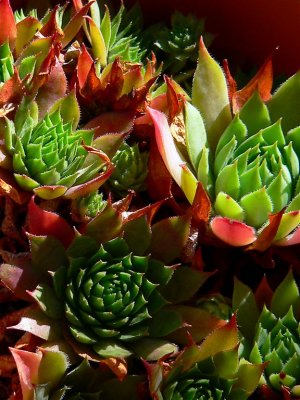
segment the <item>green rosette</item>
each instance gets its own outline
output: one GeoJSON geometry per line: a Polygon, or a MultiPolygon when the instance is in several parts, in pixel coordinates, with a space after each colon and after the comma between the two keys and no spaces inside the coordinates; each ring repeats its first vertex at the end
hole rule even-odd
{"type": "Polygon", "coordinates": [[[293,396],[300,396],[300,371],[299,367],[300,361],[300,324],[295,318],[292,307],[290,309],[284,317],[280,318],[275,315],[266,307],[264,307],[258,322],[255,338],[255,343],[250,354],[249,358],[251,362],[267,362],[268,364],[265,369],[264,376],[267,385],[278,391],[284,386],[290,389],[293,396]]]}
{"type": "Polygon", "coordinates": [[[140,152],[137,143],[132,146],[124,143],[116,153],[112,159],[112,163],[114,164],[115,168],[109,181],[111,188],[120,195],[125,195],[130,190],[134,190],[138,192],[145,189],[145,181],[148,171],[147,167],[148,159],[148,152],[140,152]]]}
{"type": "Polygon", "coordinates": [[[160,262],[152,259],[148,256],[136,256],[131,253],[125,241],[119,237],[98,247],[93,240],[83,237],[70,246],[68,251],[70,258],[70,265],[57,270],[54,275],[54,286],[60,302],[63,304],[63,312],[69,332],[77,342],[90,346],[96,353],[102,357],[118,356],[123,357],[131,354],[131,343],[137,341],[150,335],[155,329],[152,325],[152,318],[166,303],[159,290],[172,276],[172,271],[166,267],[160,262]],[[76,250],[74,246],[79,246],[80,251],[76,250]]]}
{"type": "Polygon", "coordinates": [[[183,374],[174,382],[170,384],[163,390],[162,395],[163,400],[224,400],[228,399],[228,394],[229,394],[231,385],[229,380],[221,379],[217,377],[213,377],[205,376],[196,366],[192,370],[187,373],[183,374]]]}
{"type": "Polygon", "coordinates": [[[52,108],[42,119],[38,120],[38,108],[36,102],[29,102],[24,99],[16,115],[14,122],[6,118],[5,134],[4,132],[6,146],[11,155],[14,177],[20,187],[26,191],[33,191],[40,197],[48,200],[63,196],[70,198],[75,198],[89,193],[96,190],[111,174],[112,168],[106,167],[103,171],[104,166],[110,165],[108,157],[102,152],[92,148],[94,132],[93,130],[75,130],[79,117],[79,108],[74,94],[70,93],[69,95],[55,103],[52,108]]]}

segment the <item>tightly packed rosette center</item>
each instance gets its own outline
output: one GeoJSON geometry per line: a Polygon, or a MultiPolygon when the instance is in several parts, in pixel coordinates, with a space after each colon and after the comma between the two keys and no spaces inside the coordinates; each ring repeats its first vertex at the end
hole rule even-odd
{"type": "MultiPolygon", "coordinates": [[[[160,300],[160,296],[156,289],[156,285],[147,278],[147,270],[154,264],[146,257],[140,257],[129,254],[126,244],[121,238],[114,242],[101,246],[99,250],[90,257],[84,258],[80,257],[72,259],[68,270],[64,270],[66,275],[65,302],[65,314],[70,324],[70,329],[77,341],[93,344],[97,347],[98,339],[113,338],[123,341],[135,340],[147,334],[148,321],[160,300]]],[[[62,271],[60,269],[57,273],[60,279],[62,271]]]]}
{"type": "Polygon", "coordinates": [[[39,110],[36,102],[24,99],[17,112],[14,121],[5,118],[4,133],[5,145],[11,156],[11,168],[18,184],[24,191],[33,191],[40,197],[48,200],[63,196],[67,198],[75,198],[80,195],[84,195],[96,190],[113,172],[109,158],[100,150],[93,148],[94,130],[76,130],[79,118],[79,108],[73,92],[68,95],[57,101],[43,118],[39,118],[39,110]]]}
{"type": "Polygon", "coordinates": [[[194,77],[191,103],[187,101],[179,117],[183,123],[176,125],[176,121],[170,125],[164,115],[157,110],[149,109],[154,124],[156,139],[160,153],[169,171],[176,182],[180,186],[190,203],[194,202],[199,181],[209,197],[211,204],[211,230],[220,239],[233,246],[244,246],[253,243],[270,223],[270,218],[281,213],[277,220],[277,227],[273,229],[273,236],[271,241],[279,245],[295,244],[299,241],[297,228],[300,222],[300,195],[299,166],[300,150],[299,127],[300,121],[297,115],[299,104],[299,73],[285,81],[275,93],[271,96],[272,80],[271,62],[267,62],[245,88],[238,92],[228,69],[226,77],[221,67],[211,57],[201,41],[198,64],[194,77]]]}
{"type": "Polygon", "coordinates": [[[172,384],[168,385],[162,394],[164,400],[174,400],[172,399],[181,400],[189,399],[196,400],[208,400],[212,399],[221,400],[225,400],[227,397],[229,387],[226,388],[226,384],[229,386],[229,382],[223,381],[214,377],[209,377],[202,374],[198,372],[196,367],[195,369],[185,374],[172,384]]]}
{"type": "Polygon", "coordinates": [[[215,198],[214,207],[217,214],[237,220],[244,221],[255,228],[259,228],[268,220],[269,213],[277,213],[287,206],[286,211],[294,211],[299,209],[299,144],[298,128],[291,130],[285,136],[282,128],[280,120],[272,124],[267,107],[259,98],[257,91],[243,108],[240,113],[236,115],[219,140],[216,151],[214,163],[215,185],[215,198]]]}

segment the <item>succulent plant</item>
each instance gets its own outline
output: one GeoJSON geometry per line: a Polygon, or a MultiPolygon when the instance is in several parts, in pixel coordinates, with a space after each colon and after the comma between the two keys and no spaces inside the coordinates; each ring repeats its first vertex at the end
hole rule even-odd
{"type": "Polygon", "coordinates": [[[205,376],[196,366],[190,371],[181,375],[175,382],[166,386],[162,393],[162,398],[165,400],[183,400],[188,398],[191,399],[204,400],[213,399],[220,400],[227,399],[229,391],[230,385],[229,381],[223,380],[213,377],[205,376]]]}
{"type": "Polygon", "coordinates": [[[298,288],[291,271],[290,271],[273,293],[265,279],[254,294],[246,285],[236,279],[235,283],[233,297],[233,305],[237,312],[238,321],[243,338],[244,349],[243,353],[246,358],[252,362],[257,363],[266,363],[266,367],[259,383],[260,387],[265,390],[269,390],[270,397],[273,389],[276,392],[285,392],[288,399],[300,396],[299,393],[300,376],[298,367],[300,354],[299,348],[300,344],[299,323],[298,319],[300,300],[298,288]]]}
{"type": "Polygon", "coordinates": [[[121,195],[126,194],[130,190],[140,191],[145,189],[145,180],[147,176],[148,151],[140,152],[138,144],[130,145],[124,143],[116,153],[112,159],[112,163],[114,164],[115,168],[109,180],[112,190],[121,195]]]}
{"type": "Polygon", "coordinates": [[[257,387],[261,374],[264,368],[263,364],[251,364],[238,357],[238,345],[239,345],[235,318],[233,317],[227,324],[214,330],[200,345],[191,344],[185,348],[179,356],[169,365],[160,361],[157,365],[148,365],[150,389],[153,399],[169,400],[173,399],[180,400],[193,399],[206,400],[215,399],[220,400],[247,399],[257,387]]]}
{"type": "Polygon", "coordinates": [[[158,27],[154,26],[150,32],[152,33],[151,38],[154,42],[154,46],[158,48],[158,54],[163,62],[163,71],[171,76],[187,90],[190,92],[192,84],[192,79],[195,69],[196,62],[198,57],[198,42],[201,35],[203,35],[208,47],[213,39],[213,35],[204,32],[205,19],[200,20],[191,14],[185,15],[175,10],[171,17],[171,27],[162,26],[158,27]]]}
{"type": "Polygon", "coordinates": [[[187,343],[186,327],[196,323],[199,328],[191,328],[190,333],[198,342],[215,327],[224,325],[224,321],[196,307],[190,306],[188,302],[211,275],[185,266],[169,267],[164,264],[177,261],[187,243],[190,227],[190,220],[183,216],[164,219],[156,223],[150,228],[145,215],[154,213],[157,205],[130,213],[118,211],[118,207],[124,208],[127,200],[123,201],[125,205],[116,204],[116,209],[108,200],[106,208],[81,228],[84,234],[77,232],[61,217],[54,213],[42,209],[31,199],[29,206],[27,228],[30,246],[35,248],[30,264],[26,258],[15,266],[8,264],[0,270],[0,277],[6,285],[14,291],[10,283],[15,282],[17,290],[16,295],[26,299],[28,295],[37,303],[39,310],[24,316],[15,328],[27,331],[45,340],[49,337],[49,332],[53,340],[67,340],[79,355],[87,354],[95,360],[101,360],[113,357],[122,358],[132,356],[153,360],[178,351],[177,343],[187,343]],[[29,327],[26,322],[27,318],[35,320],[34,326],[29,327]],[[206,318],[205,326],[198,325],[202,318],[206,318]],[[164,251],[160,245],[164,237],[164,251]],[[50,269],[52,280],[48,281],[50,269]],[[43,328],[36,329],[41,323],[43,328]]]}
{"type": "Polygon", "coordinates": [[[194,79],[193,92],[193,104],[186,103],[183,118],[185,126],[183,136],[185,153],[179,150],[163,117],[155,110],[150,111],[155,125],[157,142],[162,156],[172,176],[185,193],[189,201],[193,202],[196,194],[197,182],[201,182],[209,197],[212,204],[211,212],[216,217],[209,223],[214,235],[231,245],[238,246],[252,244],[257,239],[256,228],[259,236],[269,222],[269,216],[285,210],[271,240],[278,245],[296,244],[298,235],[293,232],[300,222],[299,205],[299,187],[298,180],[299,158],[298,131],[299,122],[292,110],[298,107],[297,92],[299,73],[292,77],[284,83],[270,99],[270,63],[266,64],[253,80],[242,90],[233,94],[232,103],[235,113],[234,119],[231,115],[228,90],[224,74],[219,66],[209,55],[201,42],[199,61],[194,79]],[[212,99],[208,101],[207,94],[211,90],[212,99]],[[218,97],[213,96],[213,92],[219,92],[218,97]],[[227,235],[231,229],[233,234],[227,235]]]}
{"type": "Polygon", "coordinates": [[[74,211],[77,214],[82,218],[88,217],[89,218],[93,218],[99,213],[104,210],[107,204],[107,201],[103,199],[103,194],[98,192],[94,192],[87,196],[81,197],[75,200],[75,204],[73,205],[74,211]]]}
{"type": "Polygon", "coordinates": [[[127,115],[129,120],[133,120],[136,115],[145,110],[145,107],[148,93],[155,81],[158,73],[155,69],[155,60],[149,60],[145,68],[140,64],[124,62],[117,58],[99,73],[97,70],[93,59],[83,44],[77,63],[78,98],[79,102],[84,112],[83,119],[89,121],[88,127],[98,127],[101,123],[101,117],[106,114],[113,113],[115,121],[118,121],[123,115],[127,115]]]}
{"type": "Polygon", "coordinates": [[[123,381],[119,382],[114,375],[108,368],[103,365],[100,367],[86,359],[78,361],[70,349],[65,347],[62,351],[58,344],[50,344],[49,346],[40,348],[35,352],[12,348],[11,351],[15,360],[19,373],[21,383],[23,399],[26,400],[41,399],[46,400],[55,399],[60,400],[64,399],[69,400],[89,400],[112,399],[109,387],[112,385],[118,388],[118,395],[120,399],[126,399],[128,395],[132,395],[132,399],[137,399],[137,387],[145,380],[144,375],[123,377],[123,381]],[[73,359],[72,363],[69,361],[71,355],[73,359]]]}
{"type": "MultiPolygon", "coordinates": [[[[69,267],[57,271],[54,276],[54,283],[59,297],[64,304],[64,312],[71,332],[77,341],[91,345],[96,353],[102,356],[115,356],[110,347],[114,344],[115,350],[119,350],[119,356],[131,354],[122,346],[127,343],[149,335],[149,323],[153,314],[162,306],[164,302],[158,291],[157,286],[163,284],[164,280],[154,280],[147,276],[152,269],[161,270],[162,276],[167,273],[162,264],[158,264],[146,257],[136,257],[131,255],[125,242],[121,239],[116,239],[103,245],[96,251],[83,258],[82,252],[77,257],[73,256],[69,267]],[[62,287],[58,287],[58,282],[65,282],[62,287]]],[[[86,247],[91,244],[87,243],[86,247]]]]}
{"type": "MultiPolygon", "coordinates": [[[[141,62],[145,52],[141,47],[139,41],[139,36],[142,23],[142,17],[140,8],[137,4],[128,11],[122,3],[116,15],[112,19],[107,6],[105,12],[102,18],[99,5],[96,2],[91,5],[90,11],[91,17],[88,17],[88,21],[89,29],[86,28],[86,34],[91,44],[93,54],[98,60],[100,67],[104,67],[114,61],[118,56],[125,62],[137,63],[141,62]]],[[[75,5],[78,11],[80,11],[79,2],[76,2],[75,5]]]]}
{"type": "MultiPolygon", "coordinates": [[[[16,115],[14,123],[6,118],[5,135],[6,147],[11,154],[14,177],[21,188],[28,191],[33,191],[41,197],[47,199],[55,198],[63,195],[72,197],[77,191],[87,193],[95,189],[94,185],[100,186],[102,182],[100,171],[104,160],[107,164],[108,158],[100,152],[96,158],[91,157],[91,162],[88,156],[91,151],[96,151],[89,147],[92,143],[94,134],[92,130],[73,131],[77,124],[79,111],[75,97],[71,94],[55,104],[53,110],[46,114],[42,120],[38,122],[37,118],[38,110],[35,102],[27,103],[25,99],[16,115]],[[69,112],[68,107],[72,106],[73,110],[69,112]]],[[[108,177],[112,171],[108,170],[104,173],[108,177]]]]}
{"type": "Polygon", "coordinates": [[[249,357],[250,361],[255,363],[264,362],[269,362],[265,370],[265,375],[266,383],[276,390],[280,390],[282,386],[290,388],[292,396],[299,396],[300,392],[300,375],[298,366],[300,355],[299,346],[300,342],[299,327],[299,323],[295,318],[292,307],[283,318],[277,317],[265,306],[259,318],[257,327],[254,346],[249,357]]]}

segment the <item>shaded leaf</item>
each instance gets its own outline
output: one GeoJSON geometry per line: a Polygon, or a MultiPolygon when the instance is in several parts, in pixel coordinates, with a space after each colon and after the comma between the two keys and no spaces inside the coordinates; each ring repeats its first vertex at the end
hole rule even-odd
{"type": "Polygon", "coordinates": [[[149,250],[153,258],[155,258],[164,262],[167,264],[173,261],[180,256],[187,242],[190,229],[190,216],[178,216],[161,220],[152,226],[152,236],[150,245],[149,250]]]}

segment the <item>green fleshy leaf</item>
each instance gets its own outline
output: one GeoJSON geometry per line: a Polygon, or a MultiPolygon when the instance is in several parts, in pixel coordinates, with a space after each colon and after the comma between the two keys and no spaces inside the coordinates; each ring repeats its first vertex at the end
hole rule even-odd
{"type": "Polygon", "coordinates": [[[87,225],[85,234],[89,236],[100,243],[102,242],[106,242],[115,237],[119,234],[122,228],[122,223],[123,221],[121,213],[115,210],[112,205],[108,203],[104,210],[100,213],[92,220],[87,225]]]}
{"type": "Polygon", "coordinates": [[[143,338],[130,344],[130,348],[136,356],[140,357],[148,361],[156,361],[169,354],[175,355],[178,351],[178,347],[176,345],[161,339],[143,338]]]}
{"type": "Polygon", "coordinates": [[[151,336],[158,337],[163,337],[171,333],[181,327],[183,323],[181,316],[175,311],[170,310],[166,309],[162,309],[153,316],[150,322],[150,326],[149,331],[151,336]]]}
{"type": "Polygon", "coordinates": [[[165,299],[171,302],[172,304],[185,302],[192,298],[192,297],[205,282],[208,278],[209,274],[203,272],[199,272],[188,267],[180,266],[174,272],[172,277],[166,286],[162,288],[161,292],[165,299]]]}
{"type": "Polygon", "coordinates": [[[281,126],[281,119],[279,119],[279,120],[272,125],[271,125],[267,127],[262,130],[262,135],[264,139],[268,145],[271,145],[276,143],[279,148],[284,147],[285,143],[285,138],[282,131],[281,126]]]}
{"type": "Polygon", "coordinates": [[[89,237],[85,236],[77,236],[68,248],[67,252],[68,256],[72,258],[83,257],[88,257],[93,255],[99,248],[99,244],[93,239],[89,237]]]}
{"type": "Polygon", "coordinates": [[[286,146],[285,146],[283,150],[284,162],[287,165],[290,172],[293,180],[296,180],[299,176],[299,170],[300,172],[299,164],[299,160],[297,155],[293,148],[293,144],[291,142],[286,146]]]}
{"type": "Polygon", "coordinates": [[[156,260],[150,259],[149,266],[147,272],[147,277],[149,277],[150,281],[154,283],[162,285],[166,285],[169,281],[174,273],[174,269],[170,267],[166,267],[162,262],[156,260]]]}
{"type": "Polygon", "coordinates": [[[242,389],[246,392],[248,396],[252,393],[253,393],[257,386],[258,386],[262,373],[264,369],[264,365],[262,364],[256,365],[250,364],[244,361],[245,362],[241,362],[239,368],[236,381],[234,384],[234,388],[238,388],[242,389]]]}
{"type": "Polygon", "coordinates": [[[299,156],[300,154],[300,126],[296,126],[298,127],[292,129],[287,132],[286,137],[286,142],[288,143],[292,143],[293,148],[297,155],[299,156]]]}
{"type": "Polygon", "coordinates": [[[217,328],[224,325],[226,322],[208,312],[202,309],[190,306],[182,305],[175,305],[168,308],[174,309],[177,313],[181,315],[182,319],[187,326],[185,326],[168,335],[168,338],[174,342],[181,345],[189,345],[189,338],[187,332],[191,335],[193,339],[196,343],[200,343],[204,339],[212,332],[217,328]]]}
{"type": "Polygon", "coordinates": [[[219,192],[216,198],[216,200],[214,206],[215,211],[216,215],[220,215],[234,220],[243,221],[244,219],[244,211],[240,205],[231,197],[225,193],[221,192],[219,192]]]}
{"type": "Polygon", "coordinates": [[[205,147],[204,146],[201,156],[198,167],[197,176],[198,179],[202,184],[205,189],[212,198],[213,196],[214,189],[213,186],[213,180],[210,168],[209,154],[209,150],[205,147]]]}
{"type": "Polygon", "coordinates": [[[244,196],[252,192],[258,191],[262,186],[262,182],[260,176],[260,172],[258,164],[253,167],[247,170],[247,171],[240,175],[240,197],[244,196]]]}
{"type": "Polygon", "coordinates": [[[293,377],[289,375],[285,375],[284,378],[281,378],[281,374],[271,374],[269,377],[269,379],[271,386],[278,390],[278,391],[281,390],[282,386],[291,387],[293,387],[296,382],[296,379],[293,377]]]}
{"type": "Polygon", "coordinates": [[[178,216],[170,218],[161,220],[152,226],[152,236],[150,245],[149,250],[153,257],[157,259],[162,261],[167,264],[173,261],[180,256],[187,242],[190,229],[190,218],[185,216],[178,216]]]}
{"type": "Polygon", "coordinates": [[[145,255],[150,244],[151,240],[151,231],[146,216],[141,216],[143,217],[127,222],[124,226],[124,237],[131,251],[132,251],[137,255],[145,255]]]}
{"type": "Polygon", "coordinates": [[[199,58],[193,81],[192,94],[192,102],[194,106],[198,108],[203,118],[207,134],[207,138],[210,149],[214,152],[220,137],[226,127],[230,122],[232,117],[231,116],[228,93],[225,76],[221,68],[215,60],[208,53],[202,41],[201,40],[199,48],[199,58]]]}
{"type": "MultiPolygon", "coordinates": [[[[247,127],[249,136],[254,134],[261,130],[261,129],[265,128],[269,126],[271,122],[268,109],[262,100],[258,92],[256,91],[243,107],[240,112],[240,118],[247,127]]],[[[275,122],[280,118],[278,118],[273,122],[275,122]]]]}
{"type": "Polygon", "coordinates": [[[273,211],[273,206],[270,198],[267,193],[265,187],[249,194],[248,194],[241,198],[240,203],[243,208],[245,212],[245,220],[247,224],[257,228],[261,227],[268,219],[269,214],[273,211]]]}
{"type": "Polygon", "coordinates": [[[253,347],[249,356],[249,360],[254,363],[257,364],[264,362],[260,352],[257,342],[255,342],[253,347]]]}
{"type": "Polygon", "coordinates": [[[284,174],[282,170],[281,169],[275,178],[270,184],[267,189],[267,193],[272,200],[273,208],[273,212],[278,212],[282,210],[288,203],[291,197],[291,179],[288,183],[284,178],[284,174]]]}
{"type": "Polygon", "coordinates": [[[298,315],[300,304],[299,291],[296,283],[293,276],[293,272],[289,271],[285,278],[277,288],[274,293],[271,304],[270,311],[274,313],[278,317],[283,317],[288,311],[291,306],[293,306],[294,314],[298,315]]]}
{"type": "Polygon", "coordinates": [[[238,368],[239,362],[238,347],[233,349],[225,352],[221,352],[217,354],[213,357],[213,361],[216,368],[216,371],[219,377],[226,379],[231,379],[235,377],[238,368]]]}
{"type": "Polygon", "coordinates": [[[99,342],[93,346],[94,351],[99,355],[102,357],[107,358],[113,357],[122,358],[128,357],[132,354],[131,351],[117,343],[117,342],[106,340],[101,340],[103,341],[99,342]]]}
{"type": "Polygon", "coordinates": [[[190,160],[196,172],[198,170],[198,166],[200,161],[201,153],[205,145],[207,140],[205,128],[201,115],[198,110],[194,106],[187,102],[185,105],[185,110],[184,117],[185,115],[186,137],[186,145],[190,160]]]}
{"type": "Polygon", "coordinates": [[[66,124],[66,123],[70,122],[72,125],[73,130],[75,130],[78,124],[80,117],[80,111],[78,103],[74,91],[71,91],[68,95],[63,98],[58,100],[51,108],[49,112],[50,116],[58,110],[60,111],[60,114],[64,123],[66,124]]]}
{"type": "Polygon", "coordinates": [[[214,330],[211,334],[207,336],[204,340],[199,346],[195,345],[190,346],[185,349],[175,361],[173,365],[174,372],[175,374],[178,369],[181,373],[188,370],[192,367],[197,363],[207,359],[214,356],[220,352],[223,352],[231,350],[237,347],[239,342],[238,333],[235,318],[232,318],[230,322],[220,328],[214,330]]]}
{"type": "Polygon", "coordinates": [[[111,22],[110,15],[108,7],[105,11],[105,13],[101,22],[100,29],[102,33],[106,48],[108,49],[109,47],[111,35],[111,31],[112,25],[111,27],[111,22]]]}
{"type": "Polygon", "coordinates": [[[38,303],[40,307],[47,316],[54,319],[60,319],[63,315],[63,305],[56,296],[54,290],[49,286],[45,284],[39,284],[36,288],[31,294],[35,299],[38,303]]]}
{"type": "Polygon", "coordinates": [[[270,114],[272,121],[276,122],[278,119],[282,118],[282,127],[284,132],[285,132],[300,125],[300,119],[299,115],[295,110],[299,109],[300,105],[300,71],[295,74],[283,83],[272,97],[267,104],[270,114]]]}
{"type": "Polygon", "coordinates": [[[28,74],[31,78],[32,77],[35,71],[36,61],[36,56],[33,55],[25,58],[22,60],[19,69],[19,75],[21,79],[24,79],[28,74]]]}
{"type": "Polygon", "coordinates": [[[233,136],[230,142],[227,143],[220,151],[215,158],[214,165],[214,171],[216,176],[219,176],[218,175],[223,168],[233,160],[234,151],[235,151],[237,144],[237,142],[234,136],[233,136]]]}
{"type": "Polygon", "coordinates": [[[239,327],[245,338],[252,342],[255,334],[255,327],[259,317],[259,314],[254,294],[249,287],[244,284],[235,277],[234,283],[233,298],[232,300],[233,304],[233,310],[237,312],[237,319],[239,327]]]}
{"type": "Polygon", "coordinates": [[[286,210],[286,212],[296,211],[300,210],[300,193],[298,193],[293,199],[289,205],[288,206],[286,210]]]}
{"type": "Polygon", "coordinates": [[[14,176],[18,184],[23,190],[27,191],[31,191],[39,187],[39,183],[27,176],[26,175],[14,174],[14,176]]]}
{"type": "Polygon", "coordinates": [[[68,358],[66,354],[60,351],[50,351],[44,350],[42,358],[38,372],[38,380],[39,384],[49,383],[50,388],[54,388],[58,384],[65,374],[67,369],[69,365],[68,358]]]}
{"type": "Polygon", "coordinates": [[[240,191],[240,180],[238,172],[238,164],[236,160],[234,163],[226,166],[222,169],[217,177],[215,187],[216,194],[219,194],[219,192],[224,192],[231,197],[238,199],[240,191]]]}
{"type": "Polygon", "coordinates": [[[13,122],[6,117],[5,118],[5,124],[3,128],[5,144],[9,152],[12,153],[14,152],[15,144],[15,126],[13,122]]]}
{"type": "Polygon", "coordinates": [[[247,137],[247,129],[246,125],[242,122],[239,116],[239,114],[236,114],[234,118],[225,130],[221,137],[220,138],[216,151],[216,156],[220,151],[227,143],[231,141],[233,137],[237,140],[237,145],[239,146],[247,137]]]}
{"type": "Polygon", "coordinates": [[[51,236],[36,236],[28,234],[30,245],[33,266],[38,270],[47,273],[50,271],[54,271],[63,265],[67,265],[68,262],[63,244],[58,240],[51,236]]]}
{"type": "Polygon", "coordinates": [[[289,235],[300,223],[300,211],[293,211],[295,212],[284,213],[282,217],[276,235],[274,239],[274,241],[282,239],[289,235]]]}

